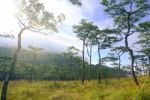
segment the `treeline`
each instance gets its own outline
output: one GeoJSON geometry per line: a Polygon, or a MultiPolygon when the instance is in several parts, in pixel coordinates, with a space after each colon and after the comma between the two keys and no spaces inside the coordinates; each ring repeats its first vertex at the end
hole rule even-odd
{"type": "MultiPolygon", "coordinates": [[[[67,53],[61,53],[63,54],[55,53],[46,53],[42,52],[38,54],[36,59],[33,59],[31,51],[26,50],[22,50],[18,59],[19,61],[16,66],[15,71],[11,79],[14,80],[30,80],[28,81],[37,80],[81,80],[82,76],[82,58],[78,56],[72,56],[71,60],[70,61],[70,57],[67,57],[67,53]],[[47,62],[44,60],[49,60],[49,63],[47,62]],[[27,55],[28,54],[30,55],[27,55]],[[37,61],[34,61],[35,60],[37,61]]],[[[4,80],[9,70],[9,65],[11,61],[11,57],[8,56],[9,53],[11,56],[11,52],[13,52],[13,49],[3,48],[0,49],[0,54],[2,55],[0,58],[0,80],[4,80]],[[6,56],[5,55],[5,51],[7,51],[6,56]]],[[[88,80],[89,78],[90,77],[92,79],[98,79],[99,67],[98,65],[92,65],[90,70],[89,68],[89,65],[86,61],[85,70],[85,79],[88,80]],[[90,75],[89,77],[89,72],[91,72],[91,77],[90,75]]],[[[111,68],[104,66],[103,67],[103,78],[108,78],[117,77],[117,69],[115,68],[111,68]]],[[[121,70],[121,75],[122,77],[127,75],[126,72],[121,70]]]]}

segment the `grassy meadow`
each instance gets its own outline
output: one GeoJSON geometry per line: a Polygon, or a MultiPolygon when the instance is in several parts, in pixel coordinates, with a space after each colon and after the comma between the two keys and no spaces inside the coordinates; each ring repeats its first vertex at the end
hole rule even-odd
{"type": "MultiPolygon", "coordinates": [[[[8,95],[7,99],[10,100],[150,100],[150,79],[146,77],[141,77],[139,78],[141,85],[140,83],[140,87],[135,86],[131,78],[123,78],[119,80],[115,79],[105,79],[101,81],[101,84],[97,84],[99,83],[95,80],[94,80],[90,82],[86,81],[85,84],[82,85],[80,81],[34,81],[31,83],[27,81],[11,81],[11,82],[8,89],[8,95]]],[[[0,89],[1,89],[2,83],[1,81],[0,85],[0,89]]]]}

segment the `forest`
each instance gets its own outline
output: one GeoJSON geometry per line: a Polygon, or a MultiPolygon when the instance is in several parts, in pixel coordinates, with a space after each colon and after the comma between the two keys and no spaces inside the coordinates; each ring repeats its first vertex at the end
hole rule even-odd
{"type": "Polygon", "coordinates": [[[150,24],[150,0],[72,0],[50,0],[52,1],[44,0],[7,0],[5,1],[0,1],[0,12],[4,14],[0,18],[2,23],[0,25],[1,29],[0,30],[0,94],[1,100],[150,100],[150,24]],[[6,5],[13,5],[13,8],[6,7],[6,5]]]}

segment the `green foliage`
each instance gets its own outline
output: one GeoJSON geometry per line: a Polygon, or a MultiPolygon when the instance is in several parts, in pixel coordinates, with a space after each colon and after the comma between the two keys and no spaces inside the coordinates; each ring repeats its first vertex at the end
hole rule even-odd
{"type": "Polygon", "coordinates": [[[101,4],[105,6],[105,7],[104,11],[113,18],[114,22],[114,26],[119,30],[124,39],[125,46],[129,53],[131,60],[131,69],[133,78],[136,85],[138,85],[138,81],[134,72],[134,63],[135,59],[134,56],[134,52],[129,45],[129,36],[130,36],[135,33],[139,32],[141,31],[137,30],[138,24],[136,23],[139,23],[143,17],[147,16],[149,13],[150,8],[150,4],[149,0],[118,0],[102,0],[101,4]]]}
{"type": "Polygon", "coordinates": [[[73,26],[73,30],[76,34],[77,32],[77,37],[78,37],[82,40],[86,40],[87,38],[92,36],[92,34],[95,34],[95,31],[98,27],[94,25],[93,26],[93,22],[88,22],[87,20],[83,19],[82,19],[80,23],[78,24],[80,25],[75,25],[73,26]]]}
{"type": "Polygon", "coordinates": [[[126,47],[122,46],[118,46],[118,47],[111,48],[113,49],[110,51],[115,52],[118,54],[121,53],[121,54],[127,52],[127,51],[126,47]]]}
{"type": "Polygon", "coordinates": [[[111,53],[109,53],[108,57],[104,58],[107,59],[109,60],[107,61],[111,61],[114,62],[119,60],[119,64],[115,64],[121,66],[119,65],[121,62],[121,56],[129,50],[125,49],[127,48],[123,46],[117,46],[119,47],[115,47],[111,49],[111,53]]]}
{"type": "Polygon", "coordinates": [[[3,56],[4,57],[0,57],[0,80],[4,80],[4,79],[6,76],[9,70],[9,66],[11,59],[11,57],[7,57],[3,56]]]}
{"type": "Polygon", "coordinates": [[[68,47],[67,51],[63,53],[64,55],[65,56],[74,57],[78,55],[79,51],[78,49],[73,46],[69,46],[71,47],[68,47]]]}
{"type": "Polygon", "coordinates": [[[46,10],[45,9],[44,4],[42,3],[38,0],[19,0],[18,5],[19,10],[17,14],[16,13],[16,18],[18,19],[20,26],[20,27],[36,32],[40,32],[44,34],[45,34],[51,31],[57,31],[57,24],[58,24],[64,20],[65,18],[66,17],[62,14],[58,15],[56,19],[53,14],[54,13],[50,13],[46,10]]]}
{"type": "Polygon", "coordinates": [[[38,51],[42,51],[44,49],[42,48],[35,47],[31,45],[27,46],[32,50],[36,52],[38,51]]]}
{"type": "Polygon", "coordinates": [[[150,36],[150,32],[149,28],[150,26],[150,22],[148,21],[149,22],[140,23],[139,26],[138,30],[140,30],[139,40],[135,43],[138,44],[142,47],[140,51],[140,52],[145,54],[146,56],[150,56],[150,39],[149,41],[150,36]]]}
{"type": "Polygon", "coordinates": [[[105,7],[105,12],[109,15],[111,15],[114,19],[114,23],[115,21],[114,25],[120,30],[122,34],[130,35],[134,33],[135,30],[136,32],[136,27],[138,26],[134,25],[149,13],[150,12],[148,12],[150,8],[150,4],[149,0],[121,0],[123,1],[115,0],[104,0],[101,2],[105,7]],[[129,26],[132,31],[128,30],[129,28],[129,26]]]}
{"type": "Polygon", "coordinates": [[[71,3],[75,5],[81,6],[82,5],[81,0],[70,0],[71,3]]]}
{"type": "Polygon", "coordinates": [[[149,26],[150,28],[150,21],[145,21],[147,22],[140,23],[138,29],[140,31],[145,32],[149,32],[150,31],[149,26]]]}
{"type": "Polygon", "coordinates": [[[108,62],[114,62],[118,60],[118,58],[113,56],[114,55],[109,55],[111,56],[103,57],[102,59],[103,61],[108,62]]]}
{"type": "MultiPolygon", "coordinates": [[[[75,51],[71,49],[72,54],[73,52],[71,63],[71,65],[68,56],[64,56],[63,54],[51,53],[44,52],[40,52],[37,56],[36,60],[37,60],[35,64],[33,66],[33,58],[32,53],[29,52],[31,51],[23,50],[20,53],[20,54],[18,62],[16,66],[14,74],[12,77],[12,79],[19,80],[21,79],[28,80],[30,79],[31,73],[32,73],[33,80],[79,80],[81,79],[82,67],[82,58],[76,55],[76,51],[75,51]],[[75,56],[74,54],[75,52],[75,56]]],[[[13,50],[9,50],[8,48],[0,48],[0,54],[4,56],[4,57],[1,57],[0,61],[0,80],[2,80],[5,78],[6,74],[8,71],[11,60],[9,57],[5,57],[13,52],[13,50]],[[8,52],[3,52],[3,51],[7,51],[8,52]],[[6,60],[1,60],[4,59],[6,60]],[[10,59],[7,59],[8,58],[10,59]]],[[[106,67],[106,69],[104,68],[104,73],[104,78],[111,77],[116,77],[116,73],[114,73],[118,70],[109,68],[106,67]],[[106,70],[107,68],[107,71],[105,71],[106,70]]],[[[91,68],[91,79],[97,79],[98,71],[98,66],[92,65],[91,68]]],[[[88,79],[89,71],[89,66],[87,62],[84,63],[86,63],[85,72],[86,79],[88,79]]],[[[125,76],[125,74],[122,74],[122,76],[125,76]]]]}
{"type": "Polygon", "coordinates": [[[105,49],[109,48],[114,44],[120,41],[121,39],[122,38],[116,37],[120,34],[118,33],[120,32],[115,29],[109,29],[108,28],[101,30],[97,31],[95,38],[96,38],[96,44],[99,45],[100,50],[101,49],[105,49]]]}

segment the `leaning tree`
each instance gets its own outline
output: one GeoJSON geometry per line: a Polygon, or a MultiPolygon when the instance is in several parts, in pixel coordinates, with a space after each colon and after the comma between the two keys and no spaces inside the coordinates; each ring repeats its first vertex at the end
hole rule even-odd
{"type": "Polygon", "coordinates": [[[150,5],[150,4],[149,0],[102,0],[101,4],[102,3],[105,7],[105,9],[104,11],[114,19],[114,25],[120,30],[122,35],[124,36],[124,40],[125,46],[127,49],[131,59],[131,71],[133,78],[134,81],[136,85],[139,85],[139,83],[137,79],[136,75],[134,71],[134,61],[135,61],[134,57],[134,53],[133,49],[129,46],[129,37],[134,34],[137,33],[136,26],[137,28],[137,23],[144,17],[149,13],[150,5]]]}
{"type": "Polygon", "coordinates": [[[49,33],[53,31],[53,32],[57,32],[57,27],[56,27],[58,23],[60,23],[63,19],[64,21],[64,16],[65,15],[61,14],[55,18],[53,14],[45,10],[44,6],[43,2],[42,4],[39,0],[18,0],[17,4],[18,6],[18,10],[16,15],[15,16],[15,17],[18,21],[20,27],[20,31],[18,33],[18,44],[17,48],[14,53],[12,58],[12,62],[11,62],[9,71],[3,83],[3,85],[1,95],[1,100],[6,100],[7,88],[10,80],[14,72],[18,56],[19,52],[20,52],[21,46],[22,35],[24,32],[24,31],[28,30],[30,31],[44,34],[49,33]]]}

